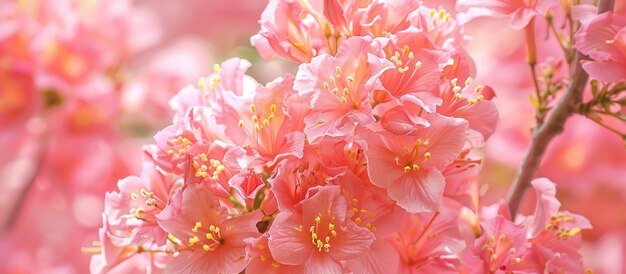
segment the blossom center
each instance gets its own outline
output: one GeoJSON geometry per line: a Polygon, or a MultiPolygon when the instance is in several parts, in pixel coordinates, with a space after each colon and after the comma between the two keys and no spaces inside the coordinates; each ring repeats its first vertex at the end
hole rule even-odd
{"type": "Polygon", "coordinates": [[[421,225],[421,223],[415,223],[405,231],[398,232],[396,237],[398,252],[404,253],[402,257],[406,258],[408,265],[420,264],[427,260],[427,255],[425,258],[425,254],[429,254],[427,250],[420,250],[420,248],[424,248],[428,244],[424,244],[422,240],[427,241],[434,239],[437,235],[437,233],[433,231],[429,231],[436,218],[441,214],[437,210],[426,224],[421,225]],[[416,232],[415,227],[417,227],[421,229],[418,235],[416,232]]]}
{"type": "Polygon", "coordinates": [[[476,104],[476,103],[484,100],[485,98],[483,94],[481,94],[483,87],[482,85],[479,85],[474,88],[474,92],[476,95],[469,95],[465,92],[465,96],[463,92],[468,89],[472,82],[473,81],[471,77],[468,77],[464,82],[464,87],[458,86],[458,78],[453,78],[450,82],[452,89],[453,96],[455,101],[460,101],[465,98],[470,105],[476,104]]]}
{"type": "Polygon", "coordinates": [[[417,61],[413,62],[415,58],[414,52],[410,50],[410,46],[404,44],[403,51],[397,51],[387,59],[394,64],[396,68],[399,73],[404,74],[409,71],[411,67],[413,68],[412,73],[413,74],[417,73],[415,72],[420,69],[422,65],[422,61],[417,61]]]}
{"type": "Polygon", "coordinates": [[[172,155],[177,154],[182,157],[193,144],[194,142],[187,138],[182,136],[178,136],[178,137],[171,139],[169,142],[172,147],[167,152],[168,155],[172,155]]]}
{"type": "Polygon", "coordinates": [[[189,246],[201,246],[203,250],[207,251],[211,251],[217,249],[220,245],[224,244],[224,240],[221,234],[221,230],[218,226],[210,225],[208,227],[208,231],[203,229],[203,225],[199,220],[191,230],[195,235],[188,239],[189,246]]]}
{"type": "Polygon", "coordinates": [[[311,241],[313,245],[317,248],[320,253],[322,249],[326,252],[329,252],[331,247],[331,235],[336,238],[337,234],[335,229],[335,225],[332,223],[328,223],[327,230],[323,228],[325,228],[322,224],[321,226],[322,220],[319,214],[315,219],[315,225],[312,225],[309,229],[311,236],[311,241]],[[321,238],[323,232],[326,232],[324,238],[321,238]]]}
{"type": "Polygon", "coordinates": [[[521,258],[515,256],[516,250],[513,246],[513,241],[504,234],[500,234],[498,238],[493,235],[490,236],[486,244],[483,245],[482,249],[488,257],[486,261],[488,262],[491,272],[495,271],[503,266],[505,267],[505,259],[510,256],[514,256],[511,262],[518,263],[521,261],[521,258]]]}
{"type": "Polygon", "coordinates": [[[373,233],[377,232],[377,227],[371,223],[371,219],[376,218],[378,214],[373,211],[369,211],[364,208],[360,208],[359,204],[359,200],[357,198],[353,198],[352,201],[353,206],[352,211],[354,213],[353,217],[353,221],[358,225],[363,226],[369,229],[373,233]]]}
{"type": "Polygon", "coordinates": [[[451,18],[451,14],[444,9],[437,10],[435,9],[431,9],[428,14],[430,19],[430,25],[427,32],[432,33],[436,28],[449,23],[451,18]]]}
{"type": "MultiPolygon", "coordinates": [[[[152,192],[148,191],[144,188],[141,188],[139,192],[140,194],[133,192],[129,193],[132,200],[144,200],[145,205],[153,208],[148,208],[148,212],[149,212],[155,209],[160,209],[166,204],[160,199],[152,192]]],[[[135,218],[139,220],[148,221],[154,221],[143,214],[146,213],[146,208],[142,207],[135,207],[130,209],[130,215],[135,218]]]]}
{"type": "Polygon", "coordinates": [[[575,219],[570,216],[568,216],[561,212],[558,212],[555,216],[551,217],[550,223],[546,226],[545,231],[556,230],[556,235],[559,239],[563,240],[567,240],[581,232],[581,228],[577,227],[570,229],[562,227],[562,223],[573,223],[575,219]]]}
{"type": "Polygon", "coordinates": [[[404,173],[408,173],[412,171],[419,171],[421,167],[420,168],[420,163],[431,158],[432,157],[432,153],[428,151],[429,141],[423,141],[419,138],[413,142],[413,145],[410,149],[407,145],[403,148],[404,158],[397,154],[394,158],[396,165],[400,166],[404,172],[404,173]]]}
{"type": "Polygon", "coordinates": [[[344,74],[340,66],[337,66],[335,70],[336,74],[334,75],[329,75],[328,82],[324,82],[323,85],[324,89],[325,89],[337,97],[337,98],[342,104],[346,104],[350,103],[352,105],[356,108],[359,106],[359,101],[356,93],[358,88],[355,84],[355,76],[351,75],[343,76],[344,74]]]}
{"type": "MultiPolygon", "coordinates": [[[[209,82],[210,90],[214,92],[217,91],[218,84],[220,84],[222,79],[220,75],[219,74],[221,71],[221,66],[218,64],[214,64],[213,69],[213,71],[218,75],[212,76],[209,82]]],[[[203,77],[199,79],[197,83],[197,87],[202,90],[206,89],[207,79],[203,77]]],[[[205,92],[204,96],[208,99],[209,95],[210,96],[208,92],[205,92]]]]}
{"type": "Polygon", "coordinates": [[[215,182],[219,179],[219,175],[225,170],[225,166],[218,160],[214,159],[209,159],[205,153],[200,154],[195,156],[194,157],[192,164],[195,171],[194,176],[199,177],[206,178],[210,176],[215,182]]]}
{"type": "Polygon", "coordinates": [[[277,104],[271,104],[269,108],[268,114],[264,116],[262,111],[258,110],[255,104],[250,104],[250,110],[252,114],[245,122],[244,119],[239,119],[238,126],[245,129],[246,124],[250,125],[252,129],[251,131],[252,135],[254,135],[259,132],[264,128],[270,126],[275,118],[276,108],[277,110],[277,104]]]}

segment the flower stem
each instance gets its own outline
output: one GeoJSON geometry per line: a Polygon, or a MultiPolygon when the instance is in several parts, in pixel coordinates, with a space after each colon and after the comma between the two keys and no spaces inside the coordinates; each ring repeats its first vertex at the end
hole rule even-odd
{"type": "Polygon", "coordinates": [[[527,54],[527,62],[529,66],[535,90],[537,102],[537,108],[536,121],[538,125],[542,124],[544,119],[544,102],[542,92],[539,85],[537,76],[536,71],[537,57],[537,53],[535,35],[535,19],[531,19],[531,20],[525,29],[526,48],[527,54]]]}

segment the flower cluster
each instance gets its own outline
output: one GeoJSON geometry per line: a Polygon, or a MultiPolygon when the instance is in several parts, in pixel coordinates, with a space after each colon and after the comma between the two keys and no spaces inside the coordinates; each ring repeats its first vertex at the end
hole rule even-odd
{"type": "Polygon", "coordinates": [[[591,227],[584,217],[561,210],[554,184],[542,178],[533,182],[539,200],[533,215],[513,217],[503,205],[484,206],[479,200],[479,186],[476,177],[481,161],[477,150],[494,131],[499,116],[492,102],[494,90],[473,82],[473,62],[463,49],[465,38],[462,28],[447,10],[426,8],[418,0],[360,1],[315,1],[271,0],[261,18],[261,30],[251,41],[265,58],[279,56],[300,63],[297,72],[262,85],[245,73],[251,63],[236,57],[214,66],[214,72],[180,91],[169,103],[175,113],[172,124],[154,135],[155,144],[145,145],[142,174],[118,181],[119,191],[107,194],[100,239],[93,251],[100,252],[92,258],[92,272],[144,270],[178,273],[353,273],[431,273],[435,272],[508,273],[513,271],[581,273],[582,263],[579,253],[580,231],[591,227]]]}

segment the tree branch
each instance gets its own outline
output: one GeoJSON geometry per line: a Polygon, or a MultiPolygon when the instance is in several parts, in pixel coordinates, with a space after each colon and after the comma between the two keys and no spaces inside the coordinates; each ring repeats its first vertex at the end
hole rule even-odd
{"type": "MultiPolygon", "coordinates": [[[[547,147],[554,137],[558,135],[563,131],[564,125],[568,118],[574,114],[577,106],[582,100],[583,91],[588,79],[588,74],[582,69],[581,62],[588,58],[577,51],[575,55],[573,66],[570,76],[571,81],[565,94],[552,111],[552,113],[544,123],[535,127],[533,131],[531,144],[523,159],[521,167],[517,177],[510,190],[509,195],[507,200],[511,215],[514,218],[526,192],[528,189],[547,147]]],[[[598,14],[613,10],[614,0],[602,0],[599,5],[598,14]]]]}

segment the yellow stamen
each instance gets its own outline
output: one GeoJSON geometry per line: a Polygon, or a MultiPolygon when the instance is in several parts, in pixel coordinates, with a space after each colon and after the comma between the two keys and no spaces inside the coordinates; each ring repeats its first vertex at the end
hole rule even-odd
{"type": "Polygon", "coordinates": [[[206,85],[206,81],[205,78],[199,78],[197,83],[197,87],[200,89],[204,89],[206,85]]]}

